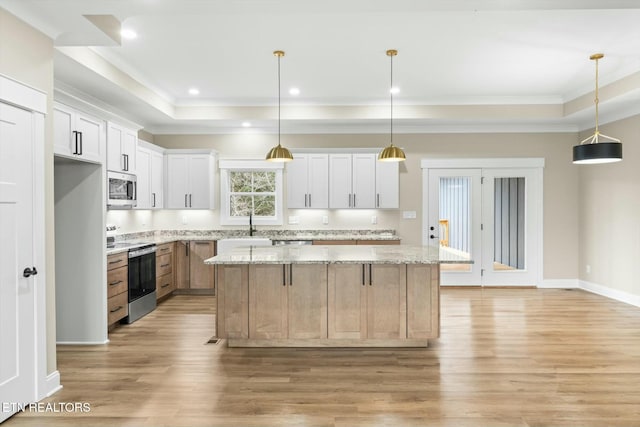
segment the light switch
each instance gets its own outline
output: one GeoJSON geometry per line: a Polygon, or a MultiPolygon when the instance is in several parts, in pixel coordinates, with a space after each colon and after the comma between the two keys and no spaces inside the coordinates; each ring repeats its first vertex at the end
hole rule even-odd
{"type": "Polygon", "coordinates": [[[403,211],[403,219],[416,219],[416,211],[403,211]]]}
{"type": "Polygon", "coordinates": [[[377,216],[375,215],[374,214],[371,218],[371,224],[377,224],[377,216]]]}
{"type": "Polygon", "coordinates": [[[329,222],[328,215],[327,217],[326,215],[322,217],[322,223],[326,225],[330,223],[329,222]]]}

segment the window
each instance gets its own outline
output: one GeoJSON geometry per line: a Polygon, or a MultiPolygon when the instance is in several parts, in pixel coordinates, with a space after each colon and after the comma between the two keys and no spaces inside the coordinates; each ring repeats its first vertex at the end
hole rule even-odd
{"type": "Polygon", "coordinates": [[[282,225],[282,166],[272,164],[262,161],[244,161],[220,160],[221,180],[221,195],[222,199],[221,208],[221,225],[247,225],[249,214],[253,215],[254,224],[271,225],[282,225]]]}

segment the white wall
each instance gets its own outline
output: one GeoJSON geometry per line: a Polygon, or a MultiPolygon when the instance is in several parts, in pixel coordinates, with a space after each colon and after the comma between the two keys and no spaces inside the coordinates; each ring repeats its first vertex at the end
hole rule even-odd
{"type": "MultiPolygon", "coordinates": [[[[623,143],[623,162],[599,165],[579,165],[579,196],[580,201],[579,218],[579,276],[581,280],[613,290],[640,297],[640,261],[640,193],[640,145],[637,140],[640,133],[640,115],[602,126],[601,132],[621,139],[623,143]],[[590,266],[590,274],[586,271],[590,266]]],[[[580,137],[585,139],[592,131],[583,133],[580,137]]]]}

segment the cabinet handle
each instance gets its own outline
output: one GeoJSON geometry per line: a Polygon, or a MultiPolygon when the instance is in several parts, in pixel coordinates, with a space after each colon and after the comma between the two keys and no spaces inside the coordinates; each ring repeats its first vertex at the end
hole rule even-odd
{"type": "Polygon", "coordinates": [[[185,207],[188,207],[187,200],[188,195],[186,193],[185,195],[185,204],[184,202],[185,207]]]}
{"type": "Polygon", "coordinates": [[[372,286],[372,264],[369,264],[369,285],[372,286]]]}
{"type": "Polygon", "coordinates": [[[348,206],[351,207],[352,205],[352,201],[351,203],[352,197],[351,192],[349,195],[349,201],[348,206]]]}
{"type": "Polygon", "coordinates": [[[120,259],[115,261],[111,261],[110,260],[109,265],[117,264],[123,262],[123,261],[124,260],[120,259]]]}
{"type": "Polygon", "coordinates": [[[160,267],[162,268],[170,266],[170,263],[166,263],[168,264],[162,264],[160,267]]]}
{"type": "Polygon", "coordinates": [[[353,207],[356,207],[357,206],[356,199],[356,195],[354,192],[353,197],[353,207]]]}
{"type": "Polygon", "coordinates": [[[122,170],[125,171],[126,171],[126,155],[124,154],[120,155],[122,156],[122,170]]]}
{"type": "Polygon", "coordinates": [[[78,154],[81,155],[83,154],[83,134],[82,132],[78,132],[79,136],[79,140],[80,144],[79,143],[80,149],[78,154]]]}
{"type": "Polygon", "coordinates": [[[116,308],[112,310],[110,310],[110,313],[114,313],[124,308],[123,307],[122,305],[120,306],[119,306],[116,308]]]}
{"type": "Polygon", "coordinates": [[[123,282],[122,280],[117,280],[119,281],[109,283],[110,286],[115,286],[123,282]]]}
{"type": "Polygon", "coordinates": [[[378,192],[376,196],[377,197],[376,202],[376,206],[379,207],[380,207],[380,196],[378,192]]]}
{"type": "Polygon", "coordinates": [[[72,154],[78,155],[79,154],[78,147],[78,136],[79,132],[77,131],[73,131],[74,139],[74,144],[75,146],[74,151],[72,154]]]}
{"type": "Polygon", "coordinates": [[[167,247],[160,249],[161,252],[165,252],[171,249],[167,247]]]}
{"type": "Polygon", "coordinates": [[[309,200],[309,207],[312,207],[311,199],[311,195],[310,192],[308,196],[309,200]]]}
{"type": "Polygon", "coordinates": [[[292,281],[293,283],[292,276],[293,278],[292,271],[292,264],[290,264],[289,267],[289,285],[292,286],[293,286],[293,285],[292,281]]]}
{"type": "Polygon", "coordinates": [[[307,202],[308,194],[305,194],[305,207],[309,206],[308,205],[307,202]]]}
{"type": "Polygon", "coordinates": [[[169,284],[171,283],[166,283],[168,284],[161,285],[161,288],[165,288],[171,285],[169,284]]]}
{"type": "Polygon", "coordinates": [[[283,269],[283,286],[286,286],[286,268],[285,264],[282,265],[283,269]]]}
{"type": "Polygon", "coordinates": [[[192,194],[189,194],[189,207],[192,207],[192,194]]]}
{"type": "Polygon", "coordinates": [[[153,204],[152,207],[156,207],[156,193],[152,193],[153,200],[153,204]]]}
{"type": "Polygon", "coordinates": [[[365,264],[362,264],[362,286],[365,286],[365,264]]]}

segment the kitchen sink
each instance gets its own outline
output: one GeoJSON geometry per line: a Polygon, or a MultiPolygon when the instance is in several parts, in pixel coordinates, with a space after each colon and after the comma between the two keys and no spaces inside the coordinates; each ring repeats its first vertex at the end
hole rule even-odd
{"type": "Polygon", "coordinates": [[[272,246],[272,240],[268,238],[258,237],[243,237],[239,238],[231,238],[221,239],[217,241],[217,255],[225,254],[237,247],[262,246],[272,246]]]}

